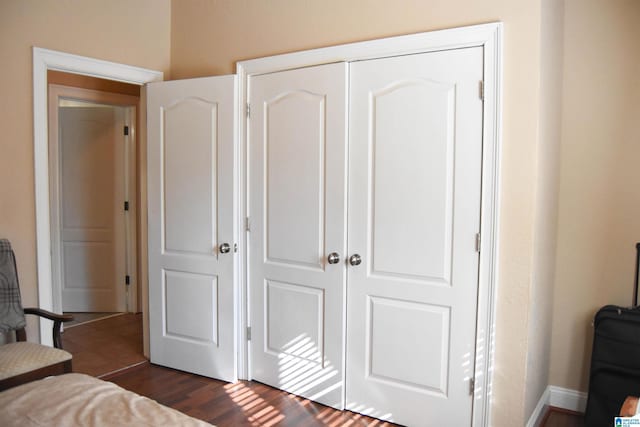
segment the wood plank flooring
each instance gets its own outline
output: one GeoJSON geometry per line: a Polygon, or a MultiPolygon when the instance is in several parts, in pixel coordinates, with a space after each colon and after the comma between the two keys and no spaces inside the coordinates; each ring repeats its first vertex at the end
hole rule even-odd
{"type": "Polygon", "coordinates": [[[121,315],[67,328],[62,335],[63,348],[73,354],[73,371],[99,377],[126,367],[147,361],[143,355],[142,340],[142,319],[141,314],[123,314],[121,315]]]}
{"type": "Polygon", "coordinates": [[[583,427],[585,422],[583,414],[558,408],[550,407],[542,423],[542,427],[583,427]]]}
{"type": "MultiPolygon", "coordinates": [[[[320,426],[395,426],[395,424],[381,421],[347,411],[339,411],[278,390],[257,382],[246,381],[230,384],[149,364],[145,364],[104,378],[117,384],[124,388],[146,396],[189,415],[221,427],[268,426],[299,426],[303,427],[320,426]]],[[[581,414],[556,408],[549,408],[541,427],[584,427],[584,418],[581,414]]]]}
{"type": "Polygon", "coordinates": [[[209,422],[221,427],[230,426],[391,426],[395,425],[346,411],[342,412],[289,394],[260,383],[244,381],[231,384],[183,372],[149,364],[142,354],[142,323],[140,314],[125,314],[65,329],[63,336],[63,347],[73,354],[73,371],[100,377],[192,416],[209,422]]]}
{"type": "Polygon", "coordinates": [[[281,391],[257,382],[241,381],[235,384],[230,384],[150,364],[145,364],[105,378],[127,389],[148,397],[196,418],[201,419],[220,427],[269,426],[294,426],[299,427],[326,426],[395,426],[393,424],[346,411],[339,411],[281,391]]]}
{"type": "Polygon", "coordinates": [[[110,317],[123,314],[118,312],[66,312],[63,314],[69,314],[73,316],[75,320],[68,322],[64,322],[64,328],[66,329],[80,325],[86,323],[104,319],[110,317]]]}
{"type": "MultiPolygon", "coordinates": [[[[126,314],[68,328],[63,333],[63,346],[73,354],[73,370],[111,381],[127,389],[148,397],[196,418],[204,420],[220,427],[235,426],[299,426],[303,427],[322,426],[336,427],[341,426],[395,426],[393,424],[346,411],[339,411],[278,390],[257,382],[246,381],[230,384],[148,363],[142,354],[142,325],[140,314],[126,314]]],[[[550,408],[542,424],[543,427],[576,427],[585,425],[582,415],[558,409],[550,408]]]]}

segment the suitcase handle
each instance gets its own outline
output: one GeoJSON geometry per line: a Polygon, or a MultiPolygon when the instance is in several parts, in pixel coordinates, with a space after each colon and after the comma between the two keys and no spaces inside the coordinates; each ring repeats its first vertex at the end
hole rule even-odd
{"type": "Polygon", "coordinates": [[[639,281],[640,259],[640,243],[636,243],[636,265],[634,281],[633,303],[633,307],[637,307],[638,305],[638,287],[639,281]]]}

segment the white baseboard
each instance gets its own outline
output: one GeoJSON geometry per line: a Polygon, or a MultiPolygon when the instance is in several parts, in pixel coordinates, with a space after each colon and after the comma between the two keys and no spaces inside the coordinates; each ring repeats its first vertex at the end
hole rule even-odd
{"type": "Polygon", "coordinates": [[[538,402],[533,412],[526,425],[526,427],[538,427],[541,423],[546,412],[546,409],[549,404],[550,396],[550,387],[548,386],[545,390],[538,402]]]}
{"type": "Polygon", "coordinates": [[[548,386],[540,399],[526,425],[526,427],[535,427],[539,426],[545,414],[547,406],[551,406],[577,412],[585,413],[587,398],[587,393],[555,386],[548,386]]]}
{"type": "Polygon", "coordinates": [[[584,413],[586,408],[587,398],[587,393],[569,389],[553,386],[549,386],[550,393],[549,400],[549,405],[552,406],[578,412],[584,413]]]}

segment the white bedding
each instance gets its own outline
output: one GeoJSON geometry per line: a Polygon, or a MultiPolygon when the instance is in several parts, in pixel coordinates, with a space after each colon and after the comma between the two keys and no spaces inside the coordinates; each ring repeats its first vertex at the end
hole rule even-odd
{"type": "Polygon", "coordinates": [[[89,427],[94,426],[182,426],[189,427],[212,426],[207,423],[188,416],[145,397],[126,390],[114,384],[85,375],[72,373],[43,379],[29,383],[0,392],[0,425],[6,427],[77,426],[89,427]]]}

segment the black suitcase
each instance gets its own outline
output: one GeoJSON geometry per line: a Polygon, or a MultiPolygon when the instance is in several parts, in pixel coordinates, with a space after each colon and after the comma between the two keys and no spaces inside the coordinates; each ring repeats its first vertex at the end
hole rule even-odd
{"type": "Polygon", "coordinates": [[[637,307],[638,289],[638,275],[640,256],[640,244],[637,245],[635,284],[633,303],[633,307],[622,307],[611,305],[604,306],[597,313],[594,320],[594,336],[590,369],[588,398],[585,416],[585,427],[593,427],[614,426],[614,417],[618,416],[621,406],[627,396],[640,396],[640,307],[637,307]]]}

